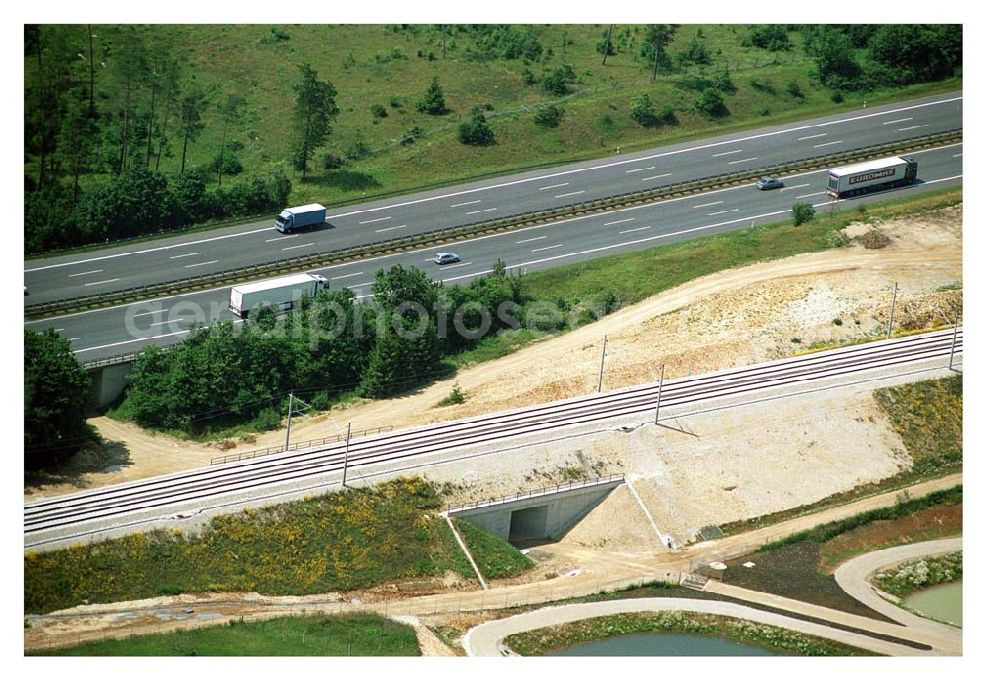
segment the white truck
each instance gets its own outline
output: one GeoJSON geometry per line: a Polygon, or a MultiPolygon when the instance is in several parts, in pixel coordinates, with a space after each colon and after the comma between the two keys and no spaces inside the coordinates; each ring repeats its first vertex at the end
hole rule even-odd
{"type": "Polygon", "coordinates": [[[322,205],[315,203],[307,205],[287,208],[278,214],[275,221],[275,229],[283,233],[287,233],[310,226],[317,225],[324,223],[326,218],[326,208],[322,205]]]}
{"type": "Polygon", "coordinates": [[[230,310],[241,318],[246,318],[251,309],[262,306],[272,306],[278,311],[286,311],[292,308],[293,304],[305,298],[311,298],[321,290],[329,289],[329,283],[327,279],[319,275],[308,273],[303,273],[274,279],[250,283],[233,287],[230,296],[230,310]]]}
{"type": "Polygon", "coordinates": [[[828,180],[827,195],[838,199],[850,197],[854,195],[911,184],[916,180],[918,163],[915,161],[899,157],[890,157],[835,169],[828,170],[828,180]]]}

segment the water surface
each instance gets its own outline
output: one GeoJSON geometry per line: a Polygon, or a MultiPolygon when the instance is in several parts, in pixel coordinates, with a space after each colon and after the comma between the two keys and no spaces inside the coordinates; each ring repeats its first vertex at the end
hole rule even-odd
{"type": "Polygon", "coordinates": [[[902,600],[904,605],[931,619],[948,622],[961,628],[962,622],[962,580],[933,586],[912,594],[902,600]]]}
{"type": "Polygon", "coordinates": [[[766,656],[783,655],[776,651],[719,637],[696,634],[662,633],[630,633],[575,646],[547,655],[556,656],[766,656]]]}

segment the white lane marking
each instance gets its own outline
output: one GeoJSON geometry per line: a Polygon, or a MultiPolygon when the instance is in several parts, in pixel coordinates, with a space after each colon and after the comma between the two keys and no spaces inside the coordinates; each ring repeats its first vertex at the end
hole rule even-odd
{"type": "Polygon", "coordinates": [[[813,139],[822,137],[827,136],[827,133],[819,133],[821,134],[807,135],[809,136],[800,137],[796,140],[800,141],[813,139]]]}
{"type": "Polygon", "coordinates": [[[645,226],[647,227],[642,227],[631,229],[620,231],[619,230],[619,234],[624,234],[650,229],[651,227],[649,226],[645,226]]]}
{"type": "Polygon", "coordinates": [[[379,218],[359,222],[359,225],[362,225],[388,220],[394,217],[390,216],[387,216],[379,218]]]}
{"type": "Polygon", "coordinates": [[[711,212],[713,213],[708,213],[707,216],[714,216],[719,215],[724,213],[728,213],[733,210],[720,210],[722,211],[711,212]]]}
{"type": "Polygon", "coordinates": [[[332,280],[336,280],[343,279],[360,275],[364,275],[364,271],[360,271],[358,272],[352,273],[350,274],[337,277],[333,277],[329,278],[332,282],[332,280]]]}
{"type": "Polygon", "coordinates": [[[925,125],[912,125],[914,126],[909,126],[904,128],[900,128],[896,130],[900,132],[903,131],[907,131],[919,128],[925,125]]]}
{"type": "Polygon", "coordinates": [[[739,150],[735,150],[714,154],[713,153],[712,157],[719,157],[744,152],[742,151],[744,150],[740,149],[739,150]]]}
{"type": "Polygon", "coordinates": [[[196,241],[188,242],[142,250],[133,253],[140,254],[150,253],[172,249],[185,246],[189,246],[225,239],[275,230],[273,226],[270,227],[226,235],[219,236],[196,241]]]}
{"type": "Polygon", "coordinates": [[[59,332],[61,332],[65,330],[64,328],[56,328],[52,331],[59,332]]]}
{"type": "Polygon", "coordinates": [[[563,244],[559,244],[546,247],[530,250],[530,253],[534,253],[553,249],[563,247],[563,244]]]}
{"type": "Polygon", "coordinates": [[[218,260],[212,260],[210,261],[202,262],[194,264],[186,265],[185,268],[197,267],[200,266],[212,264],[218,262],[218,260]]]}
{"type": "Polygon", "coordinates": [[[832,125],[864,119],[908,111],[935,105],[939,105],[962,100],[964,96],[959,96],[951,98],[907,106],[890,110],[877,112],[818,124],[814,126],[819,128],[832,125]]]}
{"type": "Polygon", "coordinates": [[[818,195],[825,194],[825,191],[818,191],[820,192],[816,192],[808,194],[797,196],[796,196],[792,199],[802,199],[818,195]]]}
{"type": "Polygon", "coordinates": [[[471,265],[471,262],[462,262],[464,263],[450,264],[446,267],[449,269],[471,265]]]}
{"type": "Polygon", "coordinates": [[[104,272],[103,269],[96,269],[90,271],[73,274],[68,275],[70,278],[79,276],[88,275],[96,273],[104,272]]]}
{"type": "Polygon", "coordinates": [[[380,229],[375,230],[376,233],[378,233],[390,231],[407,227],[407,224],[403,224],[403,225],[386,228],[380,229]]]}
{"type": "Polygon", "coordinates": [[[186,322],[190,322],[190,320],[183,319],[179,318],[174,319],[160,322],[152,323],[149,328],[166,324],[172,324],[186,322]]]}
{"type": "Polygon", "coordinates": [[[884,122],[881,124],[886,125],[895,124],[908,121],[913,120],[913,117],[909,117],[905,118],[894,120],[884,122]]]}
{"type": "Polygon", "coordinates": [[[780,214],[788,213],[792,210],[780,210],[778,211],[757,215],[750,217],[744,217],[724,222],[691,228],[685,230],[653,236],[646,238],[638,239],[583,251],[579,254],[589,254],[635,244],[640,244],[642,243],[704,230],[723,226],[754,219],[758,219],[780,214]]]}
{"type": "Polygon", "coordinates": [[[843,142],[842,140],[838,140],[838,141],[827,142],[825,143],[819,144],[812,146],[815,148],[819,148],[827,146],[839,144],[843,142]]]}
{"type": "Polygon", "coordinates": [[[171,256],[168,258],[172,260],[175,259],[182,258],[197,255],[200,253],[196,252],[191,252],[184,254],[171,256]]]}
{"type": "Polygon", "coordinates": [[[80,337],[70,337],[66,340],[73,341],[80,340],[80,337]]]}
{"type": "Polygon", "coordinates": [[[483,200],[480,199],[451,205],[449,206],[452,208],[460,207],[479,203],[483,200]]]}
{"type": "MultiPolygon", "coordinates": [[[[222,286],[211,289],[202,290],[169,296],[164,296],[130,304],[100,308],[59,316],[65,318],[110,311],[128,307],[132,305],[144,305],[186,297],[228,291],[231,286],[222,286]]],[[[666,204],[752,187],[754,183],[748,183],[698,194],[668,199],[663,201],[648,203],[620,209],[619,213],[662,206],[666,204]]],[[[325,271],[363,263],[370,263],[381,260],[401,256],[395,252],[365,259],[312,269],[306,272],[319,273],[325,271]]],[[[515,233],[523,233],[529,231],[556,226],[592,218],[599,214],[590,214],[519,229],[515,233]]],[[[965,142],[958,142],[952,144],[910,152],[906,155],[915,155],[936,152],[962,146],[965,142]]],[[[492,239],[509,235],[512,232],[501,232],[460,241],[462,245],[482,240],[492,239]]],[[[820,169],[785,176],[786,179],[798,178],[826,173],[827,169],[820,169]]],[[[573,254],[564,254],[548,259],[508,266],[508,269],[535,263],[566,257],[573,254]]],[[[31,325],[49,321],[49,319],[25,320],[24,325],[31,325]]],[[[923,182],[932,183],[960,178],[962,174],[938,180],[923,182]]],[[[421,253],[441,250],[435,247],[408,253],[421,253]]],[[[828,202],[822,204],[834,204],[834,202],[828,202]]],[[[491,271],[483,271],[483,275],[491,271]]],[[[434,259],[425,259],[426,262],[434,259]]],[[[791,186],[795,188],[802,186],[791,186]]]]}
{"type": "Polygon", "coordinates": [[[474,210],[466,212],[466,215],[471,215],[476,214],[481,212],[481,210],[474,210]]]}
{"type": "Polygon", "coordinates": [[[664,173],[666,174],[661,174],[653,176],[647,177],[645,177],[641,180],[645,181],[668,177],[672,175],[671,173],[664,173]]]}
{"type": "Polygon", "coordinates": [[[265,240],[266,243],[277,241],[284,241],[284,240],[298,237],[302,234],[297,234],[293,235],[285,235],[278,237],[265,240]]]}
{"type": "Polygon", "coordinates": [[[161,313],[166,312],[167,309],[159,309],[161,310],[157,310],[148,312],[134,314],[133,317],[138,317],[148,315],[158,314],[161,313]]]}
{"type": "Polygon", "coordinates": [[[642,171],[646,171],[650,170],[655,169],[655,166],[648,166],[650,167],[640,168],[636,168],[628,170],[626,170],[625,174],[632,173],[642,171]]]}
{"type": "Polygon", "coordinates": [[[805,184],[800,184],[793,186],[787,186],[779,190],[782,191],[790,190],[800,188],[807,187],[812,184],[807,183],[805,184]]]}
{"type": "Polygon", "coordinates": [[[56,268],[73,265],[77,265],[99,261],[114,258],[131,255],[131,251],[122,253],[88,259],[79,261],[74,261],[57,264],[24,270],[24,273],[36,272],[56,268]]]}
{"type": "Polygon", "coordinates": [[[955,154],[951,157],[960,157],[964,154],[960,153],[956,153],[958,154],[955,154]]]}
{"type": "Polygon", "coordinates": [[[486,209],[482,210],[484,213],[489,212],[495,211],[498,208],[488,208],[490,209],[486,209]]]}
{"type": "Polygon", "coordinates": [[[630,217],[632,218],[623,219],[610,222],[604,224],[602,224],[606,226],[615,225],[635,220],[635,217],[630,217]]]}
{"type": "Polygon", "coordinates": [[[370,286],[371,283],[362,283],[358,284],[352,285],[345,287],[348,289],[360,288],[363,287],[370,286]]]}
{"type": "Polygon", "coordinates": [[[295,249],[313,246],[316,244],[313,242],[310,243],[305,243],[305,244],[282,248],[282,251],[294,250],[295,249]]]}
{"type": "Polygon", "coordinates": [[[562,194],[554,196],[556,199],[575,195],[581,194],[587,191],[583,190],[579,190],[581,191],[569,192],[571,193],[562,194]]]}
{"type": "Polygon", "coordinates": [[[103,284],[117,281],[120,279],[118,278],[114,278],[112,279],[95,282],[89,283],[87,283],[83,286],[91,286],[103,284]]]}
{"type": "Polygon", "coordinates": [[[528,239],[515,242],[515,244],[521,244],[535,241],[542,240],[547,238],[547,236],[541,236],[537,237],[531,238],[528,239]]]}
{"type": "MultiPolygon", "coordinates": [[[[508,265],[504,268],[508,270],[512,269],[525,268],[531,265],[539,264],[562,259],[577,255],[577,252],[570,252],[562,254],[520,263],[508,265]]],[[[449,278],[443,279],[442,282],[449,282],[461,279],[482,275],[489,274],[492,270],[484,270],[477,272],[449,278]]]]}
{"type": "Polygon", "coordinates": [[[695,209],[721,204],[725,201],[723,200],[693,206],[692,208],[695,209]]]}
{"type": "Polygon", "coordinates": [[[747,158],[739,160],[729,162],[726,164],[732,165],[740,163],[752,161],[758,159],[757,157],[750,157],[752,158],[747,158]]]}
{"type": "Polygon", "coordinates": [[[569,185],[568,181],[563,183],[552,185],[538,188],[539,191],[543,191],[551,189],[569,185]]]}

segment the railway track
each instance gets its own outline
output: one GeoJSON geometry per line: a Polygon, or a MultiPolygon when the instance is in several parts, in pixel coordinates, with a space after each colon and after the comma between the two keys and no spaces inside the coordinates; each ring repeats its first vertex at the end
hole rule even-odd
{"type": "MultiPolygon", "coordinates": [[[[198,504],[211,508],[253,492],[252,501],[285,493],[297,483],[339,478],[345,463],[345,442],[332,445],[188,471],[27,503],[24,507],[24,534],[35,545],[74,538],[78,531],[93,532],[171,517],[161,513],[198,504]],[[53,532],[53,538],[44,538],[46,532],[53,532]]],[[[349,469],[399,461],[429,459],[441,453],[538,433],[557,430],[653,411],[657,401],[657,382],[618,390],[350,441],[346,462],[349,469]]],[[[660,397],[661,409],[710,404],[712,400],[734,396],[750,396],[779,387],[855,374],[949,355],[953,338],[951,329],[898,339],[886,340],[664,382],[660,397]]],[[[956,353],[962,350],[962,332],[957,332],[956,353]]]]}

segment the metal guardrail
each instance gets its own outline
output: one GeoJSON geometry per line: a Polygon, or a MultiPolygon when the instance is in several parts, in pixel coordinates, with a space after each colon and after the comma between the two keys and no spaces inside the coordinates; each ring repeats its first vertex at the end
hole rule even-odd
{"type": "Polygon", "coordinates": [[[377,255],[427,246],[484,234],[521,228],[547,222],[661,200],[669,197],[693,194],[746,181],[759,176],[800,171],[836,162],[855,161],[889,153],[901,153],[940,144],[963,137],[960,128],[927,135],[830,154],[813,156],[800,160],[740,171],[714,175],[692,181],[670,184],[642,191],[622,193],[595,200],[579,202],[547,210],[522,212],[514,215],[437,229],[416,235],[391,238],[354,247],[298,256],[246,267],[229,269],[215,273],[150,285],[138,286],[103,294],[84,296],[25,306],[25,318],[34,319],[56,315],[70,310],[74,311],[148,299],[163,295],[207,289],[292,272],[296,272],[377,255]]]}
{"type": "Polygon", "coordinates": [[[87,361],[82,363],[83,369],[90,370],[95,369],[115,364],[119,364],[134,361],[141,351],[135,351],[129,353],[119,354],[87,361]]]}
{"type": "MultiPolygon", "coordinates": [[[[228,455],[211,459],[210,465],[216,465],[266,456],[286,451],[285,446],[280,445],[228,455]]],[[[291,451],[343,441],[348,437],[344,434],[299,442],[288,446],[287,451],[291,451]]],[[[380,426],[351,433],[351,439],[392,431],[393,426],[380,426]]]]}
{"type": "Polygon", "coordinates": [[[571,490],[625,481],[625,474],[616,474],[589,480],[553,485],[526,492],[521,492],[495,499],[486,499],[470,503],[449,505],[445,512],[449,514],[482,507],[489,507],[518,501],[538,496],[551,495],[571,490]]]}

